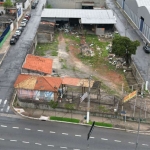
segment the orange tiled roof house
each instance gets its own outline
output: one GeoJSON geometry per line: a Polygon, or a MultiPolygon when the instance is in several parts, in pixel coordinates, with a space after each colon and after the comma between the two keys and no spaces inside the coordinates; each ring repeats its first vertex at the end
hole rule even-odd
{"type": "Polygon", "coordinates": [[[22,66],[22,71],[20,72],[24,74],[28,74],[43,75],[51,75],[52,71],[52,66],[53,60],[48,58],[41,57],[29,54],[26,57],[26,58],[22,66]]]}
{"type": "Polygon", "coordinates": [[[36,101],[47,102],[51,100],[55,100],[55,102],[58,98],[58,91],[62,83],[62,82],[61,78],[56,77],[52,77],[38,76],[34,75],[20,74],[17,78],[15,82],[14,87],[17,91],[17,98],[20,100],[28,100],[30,102],[36,101]]]}

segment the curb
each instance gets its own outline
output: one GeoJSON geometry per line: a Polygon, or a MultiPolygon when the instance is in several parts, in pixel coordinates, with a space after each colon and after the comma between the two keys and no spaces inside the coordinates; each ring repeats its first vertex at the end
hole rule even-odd
{"type": "MultiPolygon", "coordinates": [[[[22,114],[17,111],[16,110],[14,106],[13,107],[14,101],[17,93],[16,91],[12,100],[11,106],[15,113],[16,114],[22,116],[23,118],[35,120],[41,121],[43,120],[41,120],[38,118],[37,118],[26,116],[22,114]]],[[[115,128],[111,127],[113,128],[108,127],[98,126],[95,125],[95,127],[106,129],[110,129],[114,130],[125,131],[129,133],[137,133],[137,131],[136,130],[132,130],[117,128],[115,128]]],[[[51,120],[46,120],[44,121],[53,122],[61,123],[70,124],[77,125],[86,126],[90,126],[92,125],[80,123],[74,123],[61,121],[51,120]]],[[[150,135],[150,131],[139,131],[139,134],[148,135],[150,135]]]]}

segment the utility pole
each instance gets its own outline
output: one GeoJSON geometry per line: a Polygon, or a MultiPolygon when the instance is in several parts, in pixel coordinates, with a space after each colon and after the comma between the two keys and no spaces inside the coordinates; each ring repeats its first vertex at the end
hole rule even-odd
{"type": "Polygon", "coordinates": [[[88,98],[87,111],[87,123],[89,123],[90,113],[90,83],[92,82],[90,82],[92,75],[90,75],[89,80],[89,85],[88,98]]]}
{"type": "Polygon", "coordinates": [[[140,121],[141,115],[141,108],[143,96],[144,84],[142,84],[141,95],[141,97],[140,102],[141,100],[140,105],[139,115],[138,128],[137,137],[135,150],[137,150],[138,146],[139,137],[140,125],[141,119],[140,121]]]}

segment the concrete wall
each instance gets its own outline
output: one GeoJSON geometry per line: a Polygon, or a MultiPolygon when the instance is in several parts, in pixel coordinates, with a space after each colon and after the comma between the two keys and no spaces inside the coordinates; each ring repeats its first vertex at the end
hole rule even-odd
{"type": "Polygon", "coordinates": [[[39,33],[38,31],[37,36],[38,43],[49,43],[53,41],[53,37],[54,35],[50,33],[39,33]]]}
{"type": "Polygon", "coordinates": [[[89,1],[85,0],[47,0],[47,3],[51,5],[53,9],[54,8],[61,8],[72,9],[76,9],[74,8],[79,9],[83,8],[82,7],[82,2],[94,2],[95,3],[95,7],[104,7],[105,5],[105,0],[87,0],[89,1]]]}
{"type": "Polygon", "coordinates": [[[29,0],[26,0],[25,4],[24,2],[24,8],[22,9],[26,10],[29,6],[30,4],[29,0]]]}

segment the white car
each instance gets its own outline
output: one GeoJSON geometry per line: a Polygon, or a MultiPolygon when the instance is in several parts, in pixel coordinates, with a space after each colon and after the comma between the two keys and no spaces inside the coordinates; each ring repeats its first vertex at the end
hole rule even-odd
{"type": "Polygon", "coordinates": [[[26,25],[26,23],[24,22],[22,22],[21,21],[20,26],[25,27],[26,25]]]}
{"type": "Polygon", "coordinates": [[[19,36],[21,35],[21,31],[20,30],[16,30],[15,34],[19,36]]]}
{"type": "Polygon", "coordinates": [[[28,21],[28,20],[24,18],[22,21],[23,23],[24,21],[27,25],[28,21]]]}

